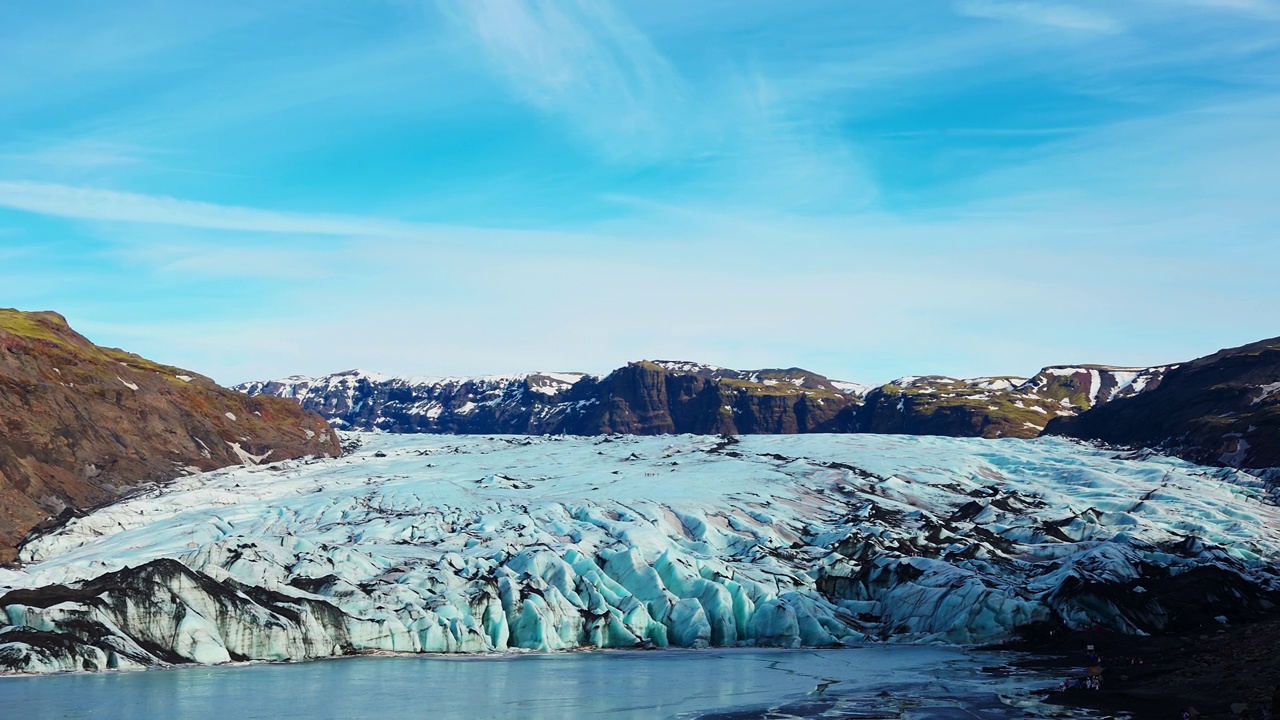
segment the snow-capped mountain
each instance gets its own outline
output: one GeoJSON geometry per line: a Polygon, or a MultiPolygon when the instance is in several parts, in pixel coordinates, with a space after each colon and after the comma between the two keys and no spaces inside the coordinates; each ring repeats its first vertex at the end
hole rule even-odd
{"type": "Polygon", "coordinates": [[[1001,377],[964,380],[937,376],[903,378],[879,387],[839,381],[799,368],[742,371],[683,361],[640,361],[601,376],[572,373],[545,373],[467,378],[400,378],[353,370],[320,378],[296,377],[236,386],[250,395],[267,394],[294,399],[340,428],[397,432],[583,434],[866,432],[996,437],[1036,437],[1051,418],[1076,414],[1097,405],[1156,387],[1167,368],[1048,367],[1030,378],[1001,377]]]}
{"type": "Polygon", "coordinates": [[[368,651],[467,652],[590,647],[813,646],[880,640],[968,643],[998,641],[1037,624],[1082,628],[1100,625],[1123,632],[1190,631],[1256,617],[1279,600],[1280,512],[1268,487],[1244,472],[1208,469],[1149,453],[1122,454],[1057,438],[992,440],[873,435],[608,437],[463,437],[377,434],[360,436],[364,447],[342,458],[282,462],[188,477],[94,512],[25,545],[21,570],[0,570],[0,669],[28,672],[251,660],[294,660],[368,651]]]}
{"type": "Polygon", "coordinates": [[[326,417],[338,428],[398,432],[555,434],[759,433],[840,432],[851,430],[861,385],[837,382],[797,368],[741,371],[676,361],[640,361],[601,376],[578,373],[541,373],[463,378],[397,378],[355,370],[319,378],[296,377],[235,386],[249,395],[265,394],[291,398],[326,417]]]}
{"type": "Polygon", "coordinates": [[[274,381],[245,383],[235,388],[252,396],[265,394],[290,399],[329,418],[334,426],[401,431],[413,431],[429,427],[457,427],[476,423],[500,426],[495,431],[521,431],[521,425],[535,426],[547,422],[559,409],[555,400],[588,375],[580,373],[536,373],[467,377],[397,377],[355,370],[317,378],[296,376],[274,381]],[[467,417],[477,415],[476,421],[467,417]]]}

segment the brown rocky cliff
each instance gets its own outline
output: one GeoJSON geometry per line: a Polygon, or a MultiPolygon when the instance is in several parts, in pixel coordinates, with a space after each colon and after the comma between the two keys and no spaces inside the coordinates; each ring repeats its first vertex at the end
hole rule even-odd
{"type": "Polygon", "coordinates": [[[693,433],[700,434],[846,432],[852,429],[858,398],[831,389],[802,387],[789,383],[768,384],[749,380],[674,372],[656,363],[641,361],[619,368],[597,384],[584,381],[574,388],[574,398],[598,398],[594,411],[582,420],[572,422],[563,430],[584,434],[616,433],[631,434],[693,433]]]}
{"type": "Polygon", "coordinates": [[[672,433],[677,431],[670,410],[670,401],[667,391],[666,372],[658,366],[644,363],[635,363],[610,375],[604,383],[608,391],[607,396],[600,402],[604,411],[601,420],[601,429],[605,432],[640,434],[653,434],[672,433]]]}
{"type": "Polygon", "coordinates": [[[337,436],[322,418],[287,400],[271,397],[250,397],[221,387],[204,376],[156,363],[120,350],[99,347],[72,330],[61,316],[53,312],[30,313],[0,309],[0,563],[14,560],[17,545],[32,528],[54,516],[108,502],[142,484],[169,479],[196,469],[209,470],[235,464],[341,453],[337,436]]]}

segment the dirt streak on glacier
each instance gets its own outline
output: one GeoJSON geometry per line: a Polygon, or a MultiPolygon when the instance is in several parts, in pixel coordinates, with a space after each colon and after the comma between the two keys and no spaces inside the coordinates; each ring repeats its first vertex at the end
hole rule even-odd
{"type": "Polygon", "coordinates": [[[871,435],[603,437],[470,437],[364,434],[362,449],[343,458],[289,462],[204,473],[99,510],[24,546],[22,569],[0,571],[0,669],[22,672],[254,660],[293,660],[372,651],[479,652],[589,647],[824,646],[884,640],[965,644],[1002,640],[1032,624],[1102,625],[1131,633],[1153,632],[1211,616],[1243,620],[1275,607],[1280,515],[1267,488],[1251,476],[1147,454],[1129,456],[1060,439],[990,440],[871,435]]]}

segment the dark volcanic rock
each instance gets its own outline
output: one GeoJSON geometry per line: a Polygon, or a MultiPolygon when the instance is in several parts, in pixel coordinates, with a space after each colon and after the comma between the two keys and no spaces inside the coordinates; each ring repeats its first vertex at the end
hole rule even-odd
{"type": "Polygon", "coordinates": [[[1280,468],[1280,337],[1230,349],[1183,364],[1168,372],[1160,386],[1149,392],[1104,405],[1072,418],[1061,418],[1050,423],[1045,433],[1153,448],[1175,454],[1197,463],[1254,469],[1280,468]]]}
{"type": "Polygon", "coordinates": [[[0,310],[0,561],[12,561],[18,541],[38,524],[116,499],[137,485],[172,478],[190,469],[208,470],[238,463],[340,453],[337,437],[323,419],[289,402],[269,397],[250,397],[225,389],[201,375],[152,362],[121,350],[98,347],[68,327],[61,315],[0,310]]]}
{"type": "Polygon", "coordinates": [[[249,660],[301,659],[345,654],[353,651],[344,613],[325,600],[295,597],[233,581],[218,581],[171,559],[158,559],[137,567],[109,573],[72,587],[58,585],[12,591],[0,598],[0,613],[23,620],[23,624],[0,627],[0,671],[17,672],[108,668],[249,660]],[[225,641],[226,647],[204,641],[213,633],[225,641]],[[55,627],[55,631],[39,631],[33,625],[55,627]]]}

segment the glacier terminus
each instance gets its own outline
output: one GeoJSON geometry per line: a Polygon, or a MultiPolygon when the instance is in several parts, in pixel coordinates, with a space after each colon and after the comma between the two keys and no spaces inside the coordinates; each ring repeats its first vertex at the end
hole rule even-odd
{"type": "Polygon", "coordinates": [[[484,653],[592,648],[828,647],[875,642],[969,644],[999,642],[1038,624],[1149,634],[1212,615],[1244,620],[1274,606],[1280,523],[1267,485],[1241,470],[1207,468],[1145,452],[1126,452],[1064,439],[1000,440],[861,435],[585,437],[449,436],[360,433],[343,436],[360,447],[343,457],[294,460],[208,472],[174,480],[78,518],[24,545],[20,567],[0,572],[0,669],[25,672],[295,660],[375,652],[484,653]]]}

